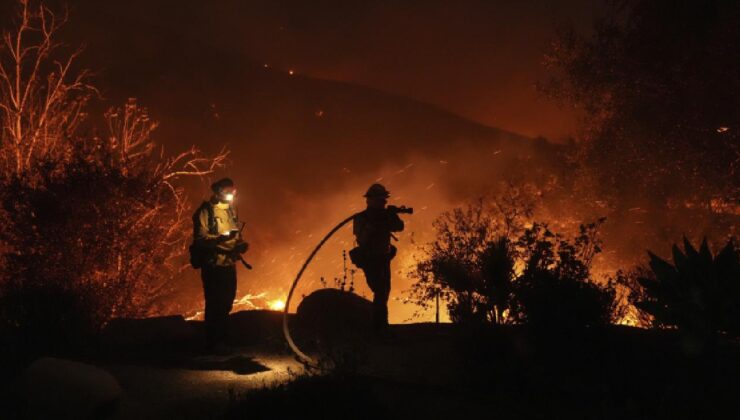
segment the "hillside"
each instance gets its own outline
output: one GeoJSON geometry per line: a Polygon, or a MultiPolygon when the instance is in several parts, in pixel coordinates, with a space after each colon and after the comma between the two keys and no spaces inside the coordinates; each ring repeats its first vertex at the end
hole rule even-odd
{"type": "MultiPolygon", "coordinates": [[[[97,70],[96,81],[104,98],[95,105],[99,111],[135,96],[160,124],[154,136],[171,153],[194,145],[211,154],[226,146],[231,151],[229,168],[218,174],[232,176],[238,184],[240,217],[247,222],[247,235],[252,245],[249,258],[257,268],[247,284],[240,286],[240,294],[268,292],[270,299],[282,294],[304,256],[326,230],[363,205],[362,194],[369,184],[379,180],[392,190],[394,203],[413,206],[418,210],[407,226],[408,234],[422,241],[429,235],[432,221],[439,213],[461,202],[486,193],[503,182],[528,180],[543,183],[564,169],[557,158],[562,147],[473,122],[429,104],[356,85],[302,76],[299,69],[274,68],[223,49],[180,39],[175,35],[146,26],[136,16],[101,16],[97,27],[70,28],[70,44],[91,39],[80,63],[97,70]]],[[[179,284],[178,306],[190,309],[200,300],[200,283],[190,271],[188,280],[179,284]]],[[[349,238],[341,238],[338,245],[325,251],[334,259],[317,264],[313,285],[321,275],[331,279],[342,264],[337,259],[349,238]]],[[[208,195],[207,183],[190,185],[194,203],[208,195]]],[[[398,260],[409,262],[411,248],[403,245],[398,260]]],[[[90,13],[88,9],[79,8],[78,13],[90,13]]],[[[399,286],[405,288],[409,283],[402,280],[399,286]]]]}

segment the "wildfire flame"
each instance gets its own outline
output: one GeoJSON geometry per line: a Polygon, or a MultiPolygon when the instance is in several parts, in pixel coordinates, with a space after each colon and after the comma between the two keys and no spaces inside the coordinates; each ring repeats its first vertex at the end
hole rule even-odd
{"type": "Polygon", "coordinates": [[[268,302],[268,305],[269,309],[276,311],[281,311],[285,309],[285,301],[281,299],[279,299],[268,302]]]}

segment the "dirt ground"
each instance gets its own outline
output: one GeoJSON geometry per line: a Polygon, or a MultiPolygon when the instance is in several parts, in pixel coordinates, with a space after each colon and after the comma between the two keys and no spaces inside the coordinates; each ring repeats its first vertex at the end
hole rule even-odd
{"type": "Polygon", "coordinates": [[[231,392],[241,393],[252,389],[273,385],[287,381],[293,376],[302,372],[302,366],[288,355],[262,354],[252,348],[235,348],[232,354],[225,356],[196,356],[177,366],[159,367],[155,365],[127,364],[101,365],[117,379],[123,390],[123,396],[114,414],[113,419],[205,419],[221,417],[229,402],[229,396],[231,392]]]}
{"type": "Polygon", "coordinates": [[[365,418],[359,405],[368,403],[391,415],[382,418],[467,418],[494,412],[505,418],[674,418],[678,415],[693,418],[709,418],[722,411],[740,412],[734,401],[740,386],[740,344],[733,340],[723,340],[710,357],[688,357],[681,351],[680,336],[674,331],[653,331],[621,327],[567,332],[535,331],[518,325],[469,330],[448,324],[417,324],[391,325],[391,337],[375,338],[361,334],[319,337],[307,331],[297,332],[296,339],[304,350],[336,366],[326,381],[305,380],[312,371],[294,359],[281,334],[281,314],[262,311],[233,313],[231,351],[218,355],[203,352],[202,324],[177,317],[128,321],[113,325],[96,351],[79,358],[69,357],[101,368],[114,375],[124,392],[111,414],[114,419],[294,418],[293,413],[321,415],[327,406],[344,402],[358,411],[346,418],[365,418]]]}

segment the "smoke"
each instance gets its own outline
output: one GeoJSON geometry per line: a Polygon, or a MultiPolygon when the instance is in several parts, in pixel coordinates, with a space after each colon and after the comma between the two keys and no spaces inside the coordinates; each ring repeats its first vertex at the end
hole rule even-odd
{"type": "MultiPolygon", "coordinates": [[[[292,194],[283,213],[273,215],[273,221],[279,224],[280,233],[277,237],[271,223],[255,224],[253,247],[259,250],[254,255],[256,271],[244,275],[253,290],[268,290],[283,296],[298,270],[312,250],[329,230],[346,217],[364,209],[363,193],[372,182],[382,182],[391,192],[390,204],[412,206],[416,212],[412,215],[403,215],[406,225],[405,231],[397,235],[399,253],[393,263],[393,288],[390,306],[391,322],[407,321],[417,308],[402,303],[404,296],[403,291],[410,287],[412,279],[408,276],[419,255],[420,247],[433,239],[432,223],[443,211],[462,204],[474,196],[487,194],[500,183],[507,173],[507,164],[496,165],[496,160],[507,161],[498,149],[479,146],[450,150],[446,159],[432,158],[422,153],[411,155],[404,163],[383,165],[377,169],[356,174],[348,172],[339,189],[317,196],[305,194],[292,194]],[[476,166],[485,166],[489,169],[483,172],[476,170],[476,166]]],[[[323,248],[305,274],[297,293],[299,297],[323,286],[321,279],[330,285],[344,276],[344,265],[351,271],[351,263],[343,260],[343,253],[354,246],[350,225],[337,233],[323,248]]],[[[371,296],[360,271],[354,274],[354,286],[360,295],[371,296]]],[[[432,314],[426,314],[421,320],[431,320],[432,314]]]]}

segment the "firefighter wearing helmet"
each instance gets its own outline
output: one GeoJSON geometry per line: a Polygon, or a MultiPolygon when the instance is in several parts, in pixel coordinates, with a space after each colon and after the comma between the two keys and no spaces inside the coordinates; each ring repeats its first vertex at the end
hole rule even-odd
{"type": "Polygon", "coordinates": [[[387,332],[388,322],[388,310],[387,305],[391,287],[391,271],[390,264],[396,253],[396,247],[391,244],[392,233],[404,230],[404,224],[398,213],[411,213],[411,209],[403,207],[387,206],[387,201],[390,194],[384,186],[376,183],[370,186],[365,195],[367,206],[366,210],[359,213],[353,218],[353,232],[358,246],[350,251],[350,257],[353,263],[363,270],[368,285],[374,294],[373,301],[373,323],[374,331],[378,334],[383,335],[387,332]]]}
{"type": "Polygon", "coordinates": [[[237,276],[235,264],[248,249],[248,244],[242,240],[239,223],[232,205],[236,192],[234,182],[228,178],[223,178],[210,185],[213,194],[209,200],[204,202],[193,215],[194,239],[190,248],[191,262],[194,268],[200,268],[205,300],[205,320],[208,351],[224,351],[227,333],[229,315],[236,294],[237,276]]]}

